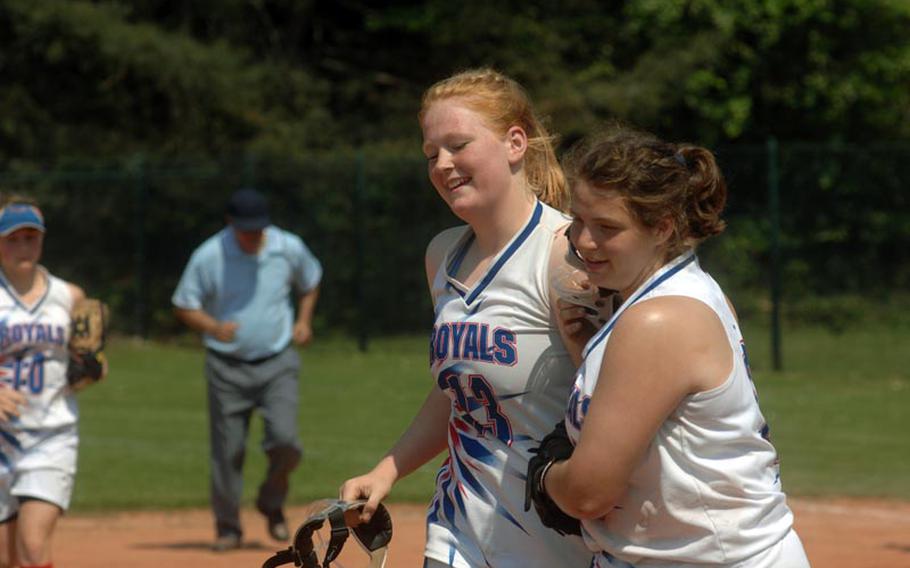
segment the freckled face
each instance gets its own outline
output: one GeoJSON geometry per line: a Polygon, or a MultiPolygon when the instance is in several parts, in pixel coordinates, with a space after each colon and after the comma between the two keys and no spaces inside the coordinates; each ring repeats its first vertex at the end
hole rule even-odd
{"type": "Polygon", "coordinates": [[[421,122],[423,137],[423,151],[427,159],[429,177],[436,190],[456,215],[467,221],[472,212],[493,203],[506,195],[510,187],[512,172],[510,148],[507,137],[498,135],[487,127],[481,115],[470,109],[457,99],[444,99],[431,104],[421,122]]]}
{"type": "Polygon", "coordinates": [[[6,273],[19,272],[26,272],[36,269],[42,253],[44,233],[34,228],[22,228],[0,238],[0,264],[6,273]]]}
{"type": "Polygon", "coordinates": [[[583,259],[590,281],[601,287],[619,291],[622,297],[626,298],[663,264],[663,240],[657,229],[645,227],[629,210],[626,199],[616,191],[594,188],[582,181],[573,186],[571,211],[573,218],[569,237],[583,259]]]}

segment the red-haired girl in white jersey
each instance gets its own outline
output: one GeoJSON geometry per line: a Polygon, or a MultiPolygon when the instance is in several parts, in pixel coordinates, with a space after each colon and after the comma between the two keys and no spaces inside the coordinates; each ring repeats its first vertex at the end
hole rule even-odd
{"type": "Polygon", "coordinates": [[[437,475],[436,491],[428,511],[424,567],[494,568],[588,568],[591,556],[578,536],[562,536],[544,528],[534,513],[524,511],[524,477],[530,452],[559,417],[570,391],[573,367],[571,338],[561,338],[550,288],[550,266],[566,262],[566,244],[561,235],[569,219],[558,210],[564,206],[566,185],[547,133],[534,114],[526,93],[516,82],[490,69],[461,72],[427,89],[419,116],[430,181],[446,204],[466,224],[443,231],[432,240],[426,253],[426,272],[436,312],[430,339],[430,370],[434,382],[424,404],[403,436],[370,473],[347,481],[341,490],[343,499],[369,498],[365,512],[386,496],[396,481],[445,450],[449,452],[437,475]]]}

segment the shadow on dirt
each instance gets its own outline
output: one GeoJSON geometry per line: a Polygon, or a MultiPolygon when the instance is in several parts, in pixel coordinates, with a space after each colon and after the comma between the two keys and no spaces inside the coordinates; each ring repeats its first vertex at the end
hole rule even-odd
{"type": "Polygon", "coordinates": [[[133,544],[130,548],[146,550],[195,550],[210,551],[214,554],[223,555],[228,555],[232,552],[241,551],[248,551],[252,550],[274,552],[282,547],[273,545],[269,547],[256,540],[243,542],[240,547],[231,551],[219,552],[214,552],[210,541],[163,542],[157,542],[139,543],[133,544]]]}

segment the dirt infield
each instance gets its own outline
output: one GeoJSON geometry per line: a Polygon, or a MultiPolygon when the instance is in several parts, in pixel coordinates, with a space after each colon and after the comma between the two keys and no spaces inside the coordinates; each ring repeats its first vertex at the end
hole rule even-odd
{"type": "MultiPolygon", "coordinates": [[[[244,549],[218,555],[209,550],[212,533],[212,521],[208,511],[195,511],[128,513],[105,516],[88,515],[66,517],[60,522],[54,546],[55,565],[61,568],[164,568],[185,567],[191,568],[258,567],[275,551],[284,547],[268,539],[262,518],[252,511],[243,513],[247,534],[244,549]]],[[[910,568],[910,503],[848,499],[828,500],[790,499],[796,515],[796,525],[814,567],[889,568],[910,568]]],[[[424,507],[419,505],[393,505],[389,509],[394,520],[394,535],[387,568],[408,568],[421,566],[424,525],[424,507]]],[[[344,568],[356,568],[358,556],[365,559],[351,543],[349,554],[341,558],[344,568]]],[[[304,507],[288,510],[290,524],[294,526],[301,521],[304,507]]]]}

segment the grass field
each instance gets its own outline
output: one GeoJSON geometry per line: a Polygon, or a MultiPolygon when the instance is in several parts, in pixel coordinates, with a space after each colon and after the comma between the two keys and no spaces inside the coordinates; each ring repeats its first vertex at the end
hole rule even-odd
{"type": "MultiPolygon", "coordinates": [[[[836,334],[812,328],[784,332],[784,373],[770,372],[766,329],[746,329],[746,335],[763,409],[772,427],[772,438],[781,453],[785,489],[793,495],[840,495],[885,497],[910,500],[910,356],[910,329],[865,329],[836,334]]],[[[120,340],[109,346],[110,380],[80,394],[82,445],[73,507],[76,512],[134,508],[166,508],[208,505],[208,439],[201,348],[120,340]]],[[[299,503],[335,495],[341,481],[370,468],[407,425],[430,387],[424,337],[374,339],[367,354],[358,352],[353,341],[321,338],[303,353],[300,430],[306,449],[304,462],[293,478],[291,501],[299,503]]],[[[425,500],[430,493],[439,458],[395,487],[391,498],[398,501],[425,500]]],[[[248,446],[245,497],[250,504],[263,471],[260,422],[255,419],[248,446]]]]}
{"type": "Polygon", "coordinates": [[[770,372],[767,332],[763,330],[747,330],[751,358],[757,362],[754,374],[763,411],[771,427],[772,439],[781,455],[783,485],[789,493],[806,496],[830,495],[889,497],[910,500],[910,345],[910,329],[866,327],[838,334],[815,328],[788,331],[784,333],[783,354],[784,372],[770,372]]]}

